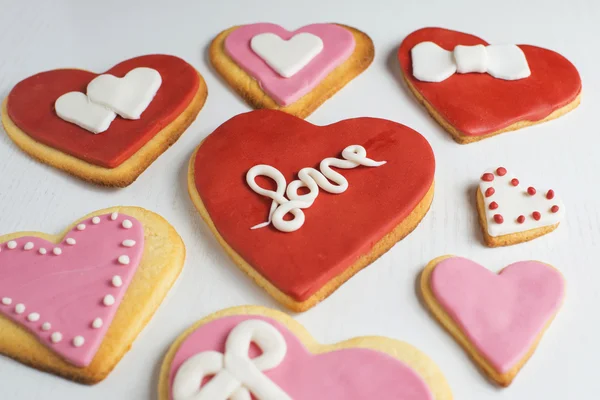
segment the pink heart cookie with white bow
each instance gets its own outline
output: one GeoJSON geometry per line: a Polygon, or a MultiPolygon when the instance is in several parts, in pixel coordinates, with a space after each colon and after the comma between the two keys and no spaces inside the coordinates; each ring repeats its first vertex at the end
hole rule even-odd
{"type": "Polygon", "coordinates": [[[289,31],[278,25],[266,23],[257,23],[230,28],[220,33],[213,41],[210,48],[210,59],[215,68],[238,94],[254,108],[278,109],[302,118],[311,114],[315,109],[368,67],[374,58],[374,47],[370,38],[364,33],[353,28],[339,24],[325,23],[308,25],[294,31],[289,31]]]}
{"type": "Polygon", "coordinates": [[[454,337],[487,376],[501,386],[508,386],[534,352],[545,332],[558,312],[565,296],[565,282],[560,272],[548,264],[536,261],[524,261],[511,264],[496,274],[468,259],[452,256],[442,256],[430,262],[421,275],[421,291],[426,304],[435,317],[454,337]]]}
{"type": "Polygon", "coordinates": [[[160,373],[159,400],[210,399],[221,399],[334,400],[359,400],[371,398],[381,400],[451,400],[453,395],[442,373],[432,360],[415,348],[406,343],[382,337],[362,337],[331,345],[319,345],[302,326],[284,313],[262,307],[244,306],[220,311],[205,318],[183,333],[172,346],[166,356],[160,373]]]}
{"type": "Polygon", "coordinates": [[[565,214],[565,207],[557,193],[552,189],[533,186],[521,181],[518,177],[503,167],[489,169],[481,175],[477,193],[477,205],[480,221],[486,244],[491,247],[504,246],[525,242],[544,235],[551,232],[558,227],[565,214]]]}
{"type": "Polygon", "coordinates": [[[183,243],[174,229],[158,215],[137,207],[119,207],[95,212],[75,223],[71,228],[61,235],[50,235],[34,232],[14,233],[0,237],[0,336],[0,353],[39,369],[85,383],[94,383],[103,379],[114,367],[131,346],[137,335],[148,321],[178,275],[183,265],[185,254],[183,243]]]}

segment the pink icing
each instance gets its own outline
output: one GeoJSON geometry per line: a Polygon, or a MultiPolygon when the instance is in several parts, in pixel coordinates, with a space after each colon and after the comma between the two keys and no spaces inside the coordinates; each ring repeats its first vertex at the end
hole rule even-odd
{"type": "MultiPolygon", "coordinates": [[[[258,319],[270,323],[280,331],[286,340],[287,352],[283,362],[276,368],[263,373],[295,400],[360,400],[367,399],[390,400],[433,400],[433,395],[419,375],[406,365],[391,356],[374,350],[354,348],[313,355],[304,346],[288,329],[276,321],[265,317],[247,315],[221,318],[200,327],[188,336],[178,350],[172,362],[169,380],[171,386],[176,373],[182,364],[193,355],[210,350],[224,352],[225,340],[233,328],[245,320],[258,319]]],[[[260,351],[253,347],[250,352],[251,357],[257,356],[260,351]]]]}
{"type": "Polygon", "coordinates": [[[24,236],[13,240],[17,245],[15,249],[9,249],[8,242],[0,244],[0,313],[26,328],[48,347],[77,367],[84,367],[90,364],[106,333],[142,257],[144,244],[144,231],[140,221],[120,213],[114,222],[109,215],[101,215],[99,224],[93,224],[91,218],[80,222],[86,226],[84,230],[73,229],[64,236],[60,243],[56,244],[35,236],[24,236]],[[116,301],[112,306],[105,306],[102,299],[110,293],[116,301]],[[72,340],[77,336],[82,336],[86,342],[80,347],[76,347],[72,340]],[[60,332],[63,339],[55,344],[50,339],[53,332],[60,332]],[[115,275],[121,276],[122,284],[119,288],[112,285],[112,279],[115,275]],[[122,254],[128,256],[130,261],[128,265],[119,264],[118,259],[122,254]],[[93,328],[92,323],[96,318],[101,318],[103,323],[99,329],[93,328]],[[17,304],[25,304],[26,310],[21,314],[17,314],[15,308],[17,304]],[[28,320],[29,313],[38,313],[40,317],[35,323],[28,320]],[[137,242],[133,247],[123,247],[122,242],[128,239],[137,242]],[[124,220],[132,221],[133,226],[128,230],[121,225],[124,220]],[[45,332],[41,326],[47,322],[51,324],[51,329],[45,332]],[[29,242],[33,243],[33,249],[25,250],[24,246],[29,242]],[[2,304],[2,299],[11,298],[11,305],[2,304]],[[62,252],[59,256],[53,253],[54,248],[60,248],[62,252]],[[76,239],[73,246],[67,243],[67,238],[76,239]],[[47,254],[39,254],[40,247],[46,249],[47,254]]]}
{"type": "Polygon", "coordinates": [[[530,261],[518,262],[510,265],[497,274],[474,262],[464,258],[453,257],[441,261],[433,270],[430,280],[431,288],[437,300],[462,330],[469,340],[498,372],[506,373],[524,357],[546,325],[558,311],[564,297],[565,285],[561,274],[553,268],[540,262],[530,261]]]}
{"type": "Polygon", "coordinates": [[[334,69],[350,57],[354,50],[355,42],[353,35],[349,30],[334,24],[312,24],[291,32],[278,25],[267,23],[258,23],[239,27],[229,34],[225,41],[225,49],[232,59],[244,70],[258,81],[264,91],[279,104],[285,106],[294,102],[309,92],[315,87],[334,69]],[[251,49],[250,42],[253,37],[262,33],[273,33],[286,40],[301,32],[311,33],[321,38],[324,46],[323,50],[307,65],[297,73],[289,78],[282,77],[251,49]]]}

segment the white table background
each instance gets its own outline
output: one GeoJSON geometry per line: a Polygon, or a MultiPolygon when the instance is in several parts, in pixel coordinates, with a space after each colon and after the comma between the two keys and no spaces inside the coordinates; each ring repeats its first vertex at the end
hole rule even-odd
{"type": "Polygon", "coordinates": [[[221,1],[66,1],[0,0],[0,95],[3,99],[17,82],[33,74],[54,68],[77,67],[100,72],[129,57],[152,53],[174,54],[188,61],[202,73],[210,90],[206,105],[182,138],[127,189],[108,189],[92,186],[27,157],[4,134],[0,134],[0,234],[26,230],[60,232],[72,221],[96,209],[118,205],[139,205],[164,215],[177,229],[186,243],[188,258],[182,275],[156,315],[110,376],[95,387],[82,386],[35,370],[0,356],[0,399],[156,399],[157,375],[163,356],[172,341],[193,322],[222,308],[249,303],[281,308],[229,260],[198,215],[188,197],[186,185],[188,159],[198,143],[224,121],[250,108],[221,81],[208,62],[207,48],[215,35],[232,25],[259,22],[275,22],[291,30],[312,22],[338,22],[354,26],[371,35],[377,51],[371,67],[318,109],[308,120],[321,125],[356,116],[382,117],[403,123],[422,133],[433,146],[437,162],[435,198],[431,210],[414,232],[311,311],[295,316],[320,342],[330,343],[361,335],[384,335],[411,343],[431,356],[444,372],[457,400],[591,399],[600,389],[597,368],[600,351],[600,318],[596,308],[600,302],[600,269],[595,252],[600,241],[600,195],[597,118],[600,103],[596,95],[600,90],[598,45],[600,2],[589,0],[418,1],[377,0],[221,1]],[[440,26],[472,33],[494,43],[532,44],[556,50],[577,65],[583,79],[584,93],[581,107],[558,120],[468,145],[458,145],[435,123],[401,83],[396,51],[406,34],[426,26],[440,26]],[[444,254],[462,255],[498,270],[509,263],[526,259],[539,259],[559,267],[568,282],[567,301],[537,351],[508,389],[498,389],[487,381],[450,336],[435,322],[420,302],[415,292],[417,275],[429,260],[444,254]],[[554,233],[525,244],[496,249],[483,246],[474,203],[474,186],[484,169],[501,165],[516,172],[523,182],[557,190],[567,207],[567,218],[554,233]]]}

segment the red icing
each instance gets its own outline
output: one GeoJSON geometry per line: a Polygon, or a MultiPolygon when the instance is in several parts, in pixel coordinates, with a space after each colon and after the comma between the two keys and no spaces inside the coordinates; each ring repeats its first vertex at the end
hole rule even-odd
{"type": "Polygon", "coordinates": [[[551,208],[551,210],[554,214],[555,213],[559,211],[559,206],[555,205],[554,204],[551,208]]]}
{"type": "Polygon", "coordinates": [[[525,222],[525,217],[524,215],[520,215],[517,219],[517,222],[521,224],[525,222]]]}
{"type": "Polygon", "coordinates": [[[465,135],[472,136],[480,136],[495,132],[522,120],[537,121],[542,120],[554,111],[574,101],[581,91],[581,81],[578,71],[566,58],[553,51],[533,46],[519,45],[525,54],[531,71],[531,76],[522,80],[508,81],[493,78],[488,74],[473,73],[465,74],[455,74],[441,83],[420,82],[413,77],[410,51],[417,44],[424,41],[432,41],[447,50],[452,51],[456,45],[488,45],[485,41],[473,35],[440,28],[424,28],[410,34],[402,43],[398,52],[398,57],[405,76],[434,109],[447,121],[465,135]]]}
{"type": "Polygon", "coordinates": [[[22,130],[35,140],[92,164],[108,168],[113,168],[118,166],[130,157],[187,108],[198,90],[200,81],[197,71],[188,63],[177,57],[166,55],[146,55],[122,62],[104,73],[121,77],[134,68],[141,67],[153,68],[159,72],[162,78],[162,84],[155,97],[139,120],[128,120],[118,117],[112,122],[109,129],[102,133],[95,135],[76,125],[60,119],[55,113],[54,103],[59,96],[71,91],[85,92],[88,83],[99,74],[75,69],[62,69],[43,72],[30,77],[18,83],[9,94],[7,107],[9,117],[22,130]]]}
{"type": "Polygon", "coordinates": [[[484,173],[481,179],[484,181],[493,181],[494,179],[494,175],[490,173],[484,173]]]}
{"type": "Polygon", "coordinates": [[[532,214],[532,216],[536,221],[539,220],[540,220],[541,216],[540,212],[536,211],[535,210],[532,214]]]}
{"type": "Polygon", "coordinates": [[[554,191],[551,189],[547,192],[546,197],[548,199],[553,199],[555,195],[554,191]]]}
{"type": "Polygon", "coordinates": [[[503,216],[499,214],[495,214],[494,217],[494,221],[499,224],[502,224],[504,221],[503,216]]]}
{"type": "Polygon", "coordinates": [[[519,180],[515,178],[514,178],[511,180],[511,184],[516,187],[517,185],[518,187],[519,181],[519,180]]]}
{"type": "Polygon", "coordinates": [[[488,197],[492,196],[495,192],[495,189],[493,187],[489,187],[485,192],[485,196],[488,197]]]}
{"type": "Polygon", "coordinates": [[[507,171],[504,167],[499,167],[496,171],[496,172],[499,176],[503,176],[506,175],[507,171]]]}
{"type": "MultiPolygon", "coordinates": [[[[206,139],[200,148],[194,161],[196,187],[210,216],[219,232],[234,250],[239,254],[258,272],[283,292],[297,301],[305,300],[349,267],[362,255],[369,252],[374,244],[406,218],[423,198],[433,183],[435,164],[433,152],[425,138],[408,127],[386,120],[370,118],[349,119],[328,126],[320,127],[282,112],[270,110],[259,110],[235,116],[222,125],[206,139]],[[348,191],[335,195],[321,190],[313,205],[305,211],[306,221],[299,230],[289,233],[279,232],[271,226],[255,230],[249,228],[267,220],[271,200],[252,191],[245,181],[246,172],[256,164],[268,164],[282,171],[288,183],[297,177],[299,170],[305,167],[316,167],[326,157],[340,157],[343,148],[354,144],[364,146],[370,159],[388,162],[377,168],[360,167],[339,172],[349,181],[348,191]]],[[[264,187],[275,187],[269,179],[258,178],[257,182],[264,187]]]]}
{"type": "Polygon", "coordinates": [[[533,195],[532,196],[536,194],[536,189],[533,187],[528,187],[527,191],[529,195],[533,195]]]}
{"type": "Polygon", "coordinates": [[[495,202],[491,202],[489,205],[489,209],[494,210],[498,208],[498,204],[495,202]]]}

